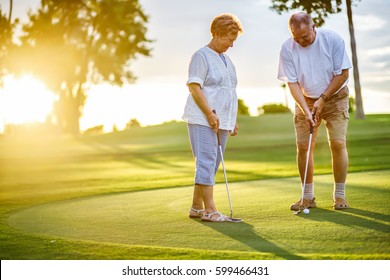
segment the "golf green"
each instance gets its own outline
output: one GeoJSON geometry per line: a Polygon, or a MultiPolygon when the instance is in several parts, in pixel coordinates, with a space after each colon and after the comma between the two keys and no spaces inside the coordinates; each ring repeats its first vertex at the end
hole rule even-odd
{"type": "MultiPolygon", "coordinates": [[[[274,179],[233,183],[229,184],[234,211],[233,217],[243,218],[244,223],[205,223],[197,219],[189,219],[187,215],[192,200],[192,187],[183,187],[94,196],[38,205],[15,212],[9,218],[9,225],[27,233],[49,236],[54,243],[59,238],[66,238],[98,242],[133,245],[243,252],[262,254],[274,259],[296,259],[313,257],[317,259],[326,258],[381,259],[390,257],[390,194],[390,171],[380,171],[352,173],[348,175],[347,195],[351,208],[343,211],[332,210],[332,175],[315,176],[315,190],[317,201],[317,208],[311,210],[310,214],[293,215],[288,206],[300,197],[299,178],[274,179]],[[369,238],[371,246],[364,246],[369,238]]],[[[225,184],[218,184],[215,188],[215,200],[220,211],[228,216],[229,210],[225,184]]]]}

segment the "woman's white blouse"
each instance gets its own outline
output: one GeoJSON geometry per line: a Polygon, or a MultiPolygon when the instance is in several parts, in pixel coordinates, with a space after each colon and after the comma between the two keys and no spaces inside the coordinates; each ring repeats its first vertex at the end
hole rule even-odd
{"type": "MultiPolygon", "coordinates": [[[[235,126],[238,106],[236,90],[237,84],[237,79],[235,67],[229,57],[224,54],[227,65],[225,65],[219,54],[205,45],[193,54],[189,67],[189,76],[187,81],[187,85],[193,83],[199,84],[205,95],[209,105],[212,109],[216,111],[220,121],[220,129],[233,131],[235,126]]],[[[185,107],[183,118],[188,123],[210,126],[205,115],[197,105],[190,92],[185,107]]]]}

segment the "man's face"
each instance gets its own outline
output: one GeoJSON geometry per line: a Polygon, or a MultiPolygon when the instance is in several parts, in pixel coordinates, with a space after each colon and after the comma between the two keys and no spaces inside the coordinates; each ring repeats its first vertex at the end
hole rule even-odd
{"type": "Polygon", "coordinates": [[[313,43],[315,39],[316,34],[315,31],[315,26],[309,26],[305,24],[301,24],[301,26],[297,28],[298,27],[292,27],[291,29],[292,37],[297,43],[303,47],[307,47],[313,43]]]}

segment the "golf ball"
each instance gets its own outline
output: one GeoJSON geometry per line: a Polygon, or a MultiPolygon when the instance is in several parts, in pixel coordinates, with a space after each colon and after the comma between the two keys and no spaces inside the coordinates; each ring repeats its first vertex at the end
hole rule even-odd
{"type": "Polygon", "coordinates": [[[304,215],[305,214],[309,214],[310,212],[310,210],[306,208],[306,209],[303,210],[304,215]]]}

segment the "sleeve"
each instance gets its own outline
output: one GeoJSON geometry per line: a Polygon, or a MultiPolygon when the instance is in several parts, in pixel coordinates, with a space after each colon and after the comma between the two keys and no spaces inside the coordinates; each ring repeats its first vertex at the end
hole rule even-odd
{"type": "Polygon", "coordinates": [[[186,84],[197,83],[202,87],[203,87],[207,75],[208,69],[206,58],[201,53],[197,52],[192,56],[191,61],[189,66],[188,75],[188,79],[186,84]]]}
{"type": "Polygon", "coordinates": [[[278,75],[277,78],[282,81],[294,83],[298,81],[298,77],[296,71],[293,60],[290,54],[284,45],[283,45],[280,52],[279,59],[278,75]]]}
{"type": "Polygon", "coordinates": [[[346,51],[345,46],[344,40],[341,37],[337,36],[335,41],[334,42],[333,53],[332,51],[333,59],[333,74],[336,75],[340,75],[343,69],[350,69],[352,66],[346,51]]]}

